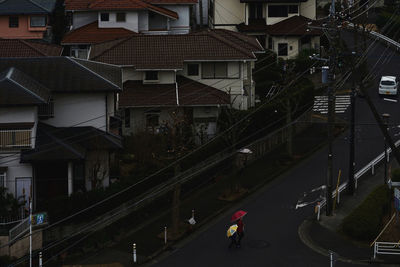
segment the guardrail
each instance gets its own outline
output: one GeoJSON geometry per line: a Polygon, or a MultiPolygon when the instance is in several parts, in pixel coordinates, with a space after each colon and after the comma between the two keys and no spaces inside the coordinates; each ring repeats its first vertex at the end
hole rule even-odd
{"type": "MultiPolygon", "coordinates": [[[[376,174],[375,173],[375,166],[381,162],[385,157],[385,152],[383,152],[380,154],[361,169],[357,172],[354,174],[355,184],[355,188],[357,188],[358,182],[359,179],[366,173],[371,170],[372,175],[376,174]]],[[[346,181],[339,186],[337,192],[338,192],[337,203],[340,203],[340,195],[346,188],[347,190],[348,182],[346,181]]],[[[317,204],[317,209],[320,209],[319,210],[326,204],[326,200],[324,198],[323,202],[322,200],[318,206],[317,204]]],[[[386,149],[387,157],[387,159],[389,162],[390,154],[392,152],[391,148],[386,149]]],[[[336,195],[336,191],[335,189],[332,193],[332,198],[335,199],[336,195]]],[[[400,140],[394,143],[397,148],[400,144],[400,140]]],[[[319,215],[317,215],[317,219],[319,220],[319,215]]]]}
{"type": "Polygon", "coordinates": [[[374,259],[376,258],[377,254],[390,255],[400,255],[400,243],[388,242],[375,242],[374,249],[374,259]]]}
{"type": "Polygon", "coordinates": [[[13,228],[9,230],[9,242],[11,242],[23,235],[29,231],[30,219],[31,218],[27,217],[14,227],[13,228]]]}

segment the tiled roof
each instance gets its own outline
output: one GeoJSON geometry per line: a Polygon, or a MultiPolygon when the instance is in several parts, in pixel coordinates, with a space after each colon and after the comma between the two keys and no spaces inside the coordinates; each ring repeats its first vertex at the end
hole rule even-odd
{"type": "Polygon", "coordinates": [[[166,8],[161,7],[153,5],[143,0],[82,0],[66,0],[65,5],[65,10],[110,10],[138,10],[145,9],[170,17],[174,19],[178,19],[179,17],[177,13],[166,8]]]}
{"type": "MultiPolygon", "coordinates": [[[[52,92],[69,92],[73,93],[88,92],[106,92],[119,91],[120,87],[117,85],[104,78],[97,72],[88,67],[78,63],[72,59],[65,57],[43,57],[41,58],[0,58],[0,73],[5,71],[13,67],[17,69],[38,82],[52,92]]],[[[121,76],[119,67],[114,70],[108,68],[107,71],[113,71],[121,76]]]]}
{"type": "MultiPolygon", "coordinates": [[[[124,107],[148,107],[171,106],[177,106],[176,89],[174,84],[145,84],[141,81],[128,81],[124,83],[124,89],[120,96],[119,106],[124,107]]],[[[228,94],[222,91],[209,86],[181,76],[177,76],[179,103],[180,106],[203,106],[226,105],[230,103],[230,98],[228,94]]]]}
{"type": "Polygon", "coordinates": [[[68,32],[64,37],[62,41],[62,45],[71,44],[92,44],[128,37],[138,33],[122,28],[98,28],[98,21],[91,23],[72,31],[68,32]]]}
{"type": "Polygon", "coordinates": [[[241,3],[252,3],[256,2],[269,3],[293,3],[306,2],[309,0],[240,0],[241,3]]]}
{"type": "Polygon", "coordinates": [[[0,3],[0,15],[4,15],[25,14],[47,14],[53,11],[48,9],[52,7],[54,10],[55,2],[57,0],[2,0],[0,3]],[[50,4],[54,4],[53,6],[50,4]]]}
{"type": "Polygon", "coordinates": [[[0,39],[0,57],[33,57],[56,56],[61,56],[63,48],[61,46],[50,44],[32,41],[17,39],[0,39]]]}
{"type": "Polygon", "coordinates": [[[13,67],[11,67],[0,73],[0,106],[17,105],[34,105],[47,103],[50,97],[50,93],[48,89],[30,77],[18,70],[13,67]]]}
{"type": "Polygon", "coordinates": [[[309,31],[307,31],[309,22],[313,21],[303,16],[293,16],[280,22],[276,23],[272,25],[268,25],[267,32],[267,34],[274,35],[296,36],[309,35],[320,35],[323,33],[319,30],[313,29],[309,31]]]}
{"type": "Polygon", "coordinates": [[[254,32],[265,32],[267,29],[267,27],[265,19],[258,19],[251,21],[247,26],[245,23],[241,23],[236,26],[239,32],[249,32],[247,33],[254,32]]]}
{"type": "Polygon", "coordinates": [[[146,1],[152,4],[194,4],[198,3],[199,0],[148,0],[146,1]]]}
{"type": "Polygon", "coordinates": [[[39,123],[35,140],[35,149],[23,151],[21,155],[21,162],[44,162],[60,160],[81,160],[85,158],[88,150],[101,149],[113,150],[122,148],[121,139],[105,132],[89,126],[83,127],[54,127],[43,123],[39,123]]]}
{"type": "Polygon", "coordinates": [[[92,46],[90,56],[91,60],[118,65],[128,65],[133,66],[137,69],[182,69],[184,61],[197,60],[256,60],[255,52],[263,51],[261,46],[255,48],[255,42],[253,41],[244,46],[245,42],[253,37],[247,37],[239,38],[242,34],[237,34],[231,35],[226,32],[210,31],[204,31],[192,34],[176,35],[136,35],[126,39],[113,41],[92,46]]]}

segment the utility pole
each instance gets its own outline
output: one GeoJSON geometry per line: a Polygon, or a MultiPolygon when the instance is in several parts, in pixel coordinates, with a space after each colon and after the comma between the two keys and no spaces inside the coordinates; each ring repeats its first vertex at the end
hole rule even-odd
{"type": "MultiPolygon", "coordinates": [[[[387,183],[387,165],[388,161],[387,156],[387,146],[386,139],[384,136],[384,185],[388,184],[387,183]]],[[[382,114],[382,115],[384,122],[385,125],[387,130],[388,130],[388,122],[390,117],[391,116],[387,113],[382,114]]]]}
{"type": "Polygon", "coordinates": [[[32,267],[32,201],[30,196],[29,199],[29,244],[30,244],[29,248],[30,262],[29,266],[32,267]]]}
{"type": "Polygon", "coordinates": [[[334,137],[333,130],[334,132],[335,112],[335,102],[334,81],[334,77],[336,61],[335,40],[336,34],[335,9],[335,0],[332,0],[330,12],[330,29],[333,29],[334,36],[330,38],[331,40],[329,52],[329,61],[328,84],[329,82],[328,91],[328,161],[327,166],[326,189],[326,215],[331,217],[332,213],[332,196],[333,170],[333,143],[334,137]]]}
{"type": "Polygon", "coordinates": [[[355,135],[355,99],[356,95],[355,84],[354,57],[356,53],[353,52],[351,63],[352,63],[352,67],[353,71],[352,76],[351,107],[350,126],[349,147],[350,151],[349,152],[349,168],[348,187],[348,191],[350,195],[354,195],[355,187],[354,173],[355,165],[355,141],[354,143],[355,135]]]}

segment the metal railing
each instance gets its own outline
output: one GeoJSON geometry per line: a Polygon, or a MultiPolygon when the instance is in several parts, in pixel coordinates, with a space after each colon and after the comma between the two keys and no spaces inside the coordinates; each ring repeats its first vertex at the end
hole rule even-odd
{"type": "Polygon", "coordinates": [[[31,147],[31,130],[25,130],[0,130],[0,148],[12,148],[27,147],[31,147]]]}
{"type": "Polygon", "coordinates": [[[16,226],[9,230],[9,242],[13,242],[14,240],[23,235],[29,231],[30,220],[29,216],[23,220],[18,224],[16,226]]]}
{"type": "Polygon", "coordinates": [[[376,258],[377,254],[388,255],[400,255],[400,244],[398,241],[397,243],[393,242],[375,242],[374,247],[374,259],[376,258]]]}

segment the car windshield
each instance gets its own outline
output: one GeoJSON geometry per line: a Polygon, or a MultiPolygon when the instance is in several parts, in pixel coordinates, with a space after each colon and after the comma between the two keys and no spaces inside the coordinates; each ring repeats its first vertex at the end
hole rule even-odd
{"type": "Polygon", "coordinates": [[[382,82],[381,80],[381,85],[390,86],[396,85],[395,84],[395,82],[394,81],[384,80],[382,82]]]}

